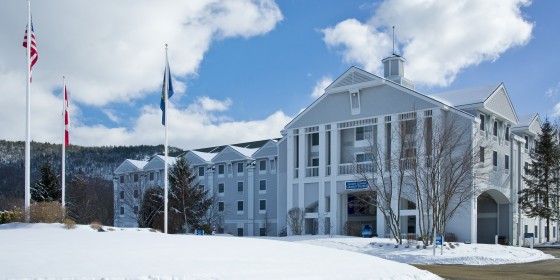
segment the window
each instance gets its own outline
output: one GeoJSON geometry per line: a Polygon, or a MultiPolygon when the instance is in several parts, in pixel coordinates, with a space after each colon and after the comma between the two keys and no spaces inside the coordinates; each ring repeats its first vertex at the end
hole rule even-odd
{"type": "Polygon", "coordinates": [[[266,200],[262,199],[260,200],[259,201],[259,211],[266,211],[266,200]]]}
{"type": "Polygon", "coordinates": [[[237,236],[243,236],[243,228],[237,228],[237,236]]]}
{"type": "Polygon", "coordinates": [[[524,162],[524,175],[526,175],[528,171],[529,167],[529,163],[528,162],[524,162]]]}
{"type": "Polygon", "coordinates": [[[239,212],[243,212],[244,210],[244,201],[237,201],[237,211],[239,212]]]}
{"type": "Polygon", "coordinates": [[[260,180],[259,185],[259,190],[262,191],[266,191],[266,180],[260,180]]]}
{"type": "Polygon", "coordinates": [[[133,194],[134,198],[138,198],[139,196],[139,190],[134,190],[133,194]]]}
{"type": "Polygon", "coordinates": [[[510,141],[510,137],[509,133],[510,135],[510,130],[509,126],[506,126],[505,131],[505,139],[506,141],[510,141]]]}
{"type": "Polygon", "coordinates": [[[493,166],[496,167],[498,166],[498,161],[497,157],[498,159],[497,151],[493,151],[493,166]]]}
{"type": "Polygon", "coordinates": [[[311,145],[314,146],[318,146],[319,144],[319,134],[317,133],[313,133],[310,135],[311,139],[311,145]]]}
{"type": "Polygon", "coordinates": [[[371,126],[362,126],[360,127],[356,127],[356,141],[368,140],[371,136],[372,128],[371,126]]]}
{"type": "Polygon", "coordinates": [[[277,172],[276,171],[276,163],[275,159],[271,159],[270,161],[271,171],[273,173],[277,172]]]}
{"type": "Polygon", "coordinates": [[[366,162],[366,155],[362,153],[363,154],[356,154],[356,162],[359,163],[366,162]]]}
{"type": "Polygon", "coordinates": [[[121,184],[124,183],[124,177],[122,174],[120,177],[120,182],[121,184]]]}
{"type": "Polygon", "coordinates": [[[525,149],[528,149],[529,147],[529,140],[528,136],[524,136],[525,140],[525,149]]]}
{"type": "Polygon", "coordinates": [[[311,161],[311,166],[319,166],[319,158],[312,158],[311,161]]]}
{"type": "Polygon", "coordinates": [[[120,190],[120,199],[124,199],[125,193],[123,189],[121,192],[120,190]]]}
{"type": "Polygon", "coordinates": [[[536,224],[534,227],[534,237],[537,238],[538,238],[538,227],[536,224]]]}
{"type": "Polygon", "coordinates": [[[218,204],[218,210],[219,212],[223,212],[224,210],[224,203],[223,201],[219,201],[218,204]]]}
{"type": "Polygon", "coordinates": [[[139,210],[138,206],[134,206],[133,209],[134,214],[138,214],[138,210],[139,210]]]}
{"type": "Polygon", "coordinates": [[[507,170],[509,170],[509,155],[505,155],[504,162],[504,168],[507,170]]]}
{"type": "Polygon", "coordinates": [[[154,181],[155,175],[155,173],[154,172],[150,172],[149,175],[149,179],[150,181],[154,181]]]}
{"type": "Polygon", "coordinates": [[[139,181],[139,177],[138,174],[134,174],[134,178],[133,176],[134,180],[134,182],[138,182],[139,181]]]}
{"type": "Polygon", "coordinates": [[[238,162],[237,165],[237,172],[239,173],[243,173],[244,171],[244,163],[242,162],[238,162]]]}
{"type": "Polygon", "coordinates": [[[200,166],[199,168],[198,166],[198,175],[199,177],[203,177],[205,174],[205,170],[204,166],[200,166]]]}
{"type": "Polygon", "coordinates": [[[482,163],[484,162],[485,154],[485,149],[484,147],[480,147],[480,151],[479,152],[480,162],[482,163]]]}
{"type": "Polygon", "coordinates": [[[224,193],[224,183],[219,183],[218,186],[218,193],[224,193]]]}
{"type": "Polygon", "coordinates": [[[219,175],[223,175],[225,171],[225,167],[224,164],[220,164],[219,166],[218,164],[218,173],[219,175]]]}
{"type": "Polygon", "coordinates": [[[260,236],[266,236],[266,228],[261,227],[260,229],[259,227],[259,232],[260,236]]]}
{"type": "Polygon", "coordinates": [[[199,184],[198,186],[201,192],[203,192],[205,190],[205,186],[203,184],[199,184]]]}
{"type": "Polygon", "coordinates": [[[524,225],[524,234],[528,233],[528,225],[524,225]]]}
{"type": "Polygon", "coordinates": [[[498,122],[496,121],[494,121],[493,128],[493,136],[497,136],[498,132],[498,122]]]}
{"type": "Polygon", "coordinates": [[[482,114],[478,115],[480,116],[480,130],[483,131],[485,130],[485,116],[482,114]]]}
{"type": "Polygon", "coordinates": [[[266,171],[266,160],[260,160],[259,163],[259,170],[262,171],[266,171]]]}
{"type": "Polygon", "coordinates": [[[120,215],[124,215],[124,207],[120,207],[120,215]]]}
{"type": "Polygon", "coordinates": [[[243,192],[243,182],[239,181],[241,182],[237,182],[238,192],[243,192]]]}

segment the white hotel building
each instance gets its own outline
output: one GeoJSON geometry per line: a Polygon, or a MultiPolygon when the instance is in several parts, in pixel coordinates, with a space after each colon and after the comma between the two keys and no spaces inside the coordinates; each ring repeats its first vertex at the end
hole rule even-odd
{"type": "MultiPolygon", "coordinates": [[[[237,235],[263,235],[263,228],[267,223],[266,235],[277,235],[285,228],[287,210],[296,207],[305,209],[304,234],[346,234],[348,224],[370,224],[380,237],[389,234],[383,215],[374,208],[359,212],[349,202],[366,189],[360,189],[357,176],[353,170],[356,164],[367,166],[368,162],[363,152],[366,145],[364,134],[372,135],[382,149],[395,148],[397,144],[386,133],[410,118],[428,118],[440,116],[443,112],[455,115],[475,146],[483,140],[490,144],[486,148],[483,159],[491,167],[483,184],[473,179],[472,186],[477,188],[480,194],[467,203],[448,224],[447,231],[455,234],[460,241],[493,243],[495,236],[502,236],[510,244],[518,244],[525,233],[534,233],[537,241],[545,241],[545,231],[549,232],[552,241],[557,239],[558,224],[554,223],[548,230],[542,220],[525,217],[517,206],[518,191],[525,186],[522,177],[524,168],[530,161],[528,152],[533,146],[541,124],[538,115],[518,116],[503,84],[473,88],[432,95],[426,95],[415,91],[413,83],[404,77],[404,58],[394,55],[384,59],[384,77],[380,77],[355,67],[349,69],[324,90],[326,92],[284,127],[281,139],[261,142],[264,146],[247,150],[237,145],[229,145],[219,150],[205,149],[186,152],[188,162],[201,174],[201,184],[215,192],[234,188],[243,180],[243,193],[225,191],[222,195],[225,204],[236,205],[242,200],[242,213],[235,206],[229,210],[225,207],[224,231],[237,235]],[[270,186],[264,195],[258,189],[262,176],[270,186]],[[253,168],[265,161],[267,172],[261,174],[253,168]],[[242,177],[234,173],[239,164],[246,166],[242,177]],[[258,211],[262,199],[266,200],[266,212],[258,211]],[[217,176],[217,168],[223,168],[222,177],[217,176]]],[[[404,200],[392,202],[407,206],[401,212],[403,233],[418,233],[418,210],[412,202],[404,200]]],[[[115,225],[125,225],[118,204],[119,182],[115,179],[115,225]]],[[[122,164],[114,173],[118,176],[131,174],[122,164]]],[[[144,172],[139,166],[135,172],[144,172]]]]}

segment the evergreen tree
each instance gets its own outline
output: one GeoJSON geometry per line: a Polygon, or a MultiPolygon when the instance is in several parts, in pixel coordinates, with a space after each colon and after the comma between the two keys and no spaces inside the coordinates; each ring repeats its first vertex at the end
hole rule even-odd
{"type": "Polygon", "coordinates": [[[35,185],[31,191],[31,197],[33,201],[38,202],[44,202],[61,201],[61,190],[58,177],[53,171],[49,163],[44,163],[41,168],[41,178],[37,181],[35,185]]]}
{"type": "Polygon", "coordinates": [[[155,220],[163,214],[164,204],[163,198],[164,198],[163,188],[157,186],[149,188],[145,191],[144,196],[141,202],[138,224],[142,227],[155,228],[155,220]]]}
{"type": "MultiPolygon", "coordinates": [[[[550,223],[557,212],[557,200],[555,194],[559,183],[558,172],[560,168],[559,160],[560,150],[556,135],[557,131],[557,127],[550,123],[547,118],[536,141],[535,148],[530,151],[531,163],[525,170],[525,175],[523,178],[526,184],[526,188],[519,192],[520,196],[519,201],[521,207],[530,218],[538,217],[546,220],[547,227],[547,231],[550,231],[550,223]]],[[[550,241],[549,233],[546,232],[547,241],[550,241]]]]}
{"type": "Polygon", "coordinates": [[[184,232],[201,226],[202,220],[207,211],[212,204],[212,198],[207,195],[208,191],[201,188],[198,183],[195,183],[197,176],[189,166],[187,162],[184,158],[180,157],[170,171],[169,176],[170,189],[169,198],[169,232],[184,232]]]}

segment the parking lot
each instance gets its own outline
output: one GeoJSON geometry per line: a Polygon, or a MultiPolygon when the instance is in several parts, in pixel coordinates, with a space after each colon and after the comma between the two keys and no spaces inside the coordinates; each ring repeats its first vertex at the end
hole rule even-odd
{"type": "Polygon", "coordinates": [[[537,248],[540,250],[556,257],[556,259],[527,263],[498,265],[476,266],[454,265],[413,265],[421,269],[427,270],[440,276],[446,279],[460,280],[475,279],[521,279],[525,280],[530,279],[560,279],[560,248],[537,248]]]}

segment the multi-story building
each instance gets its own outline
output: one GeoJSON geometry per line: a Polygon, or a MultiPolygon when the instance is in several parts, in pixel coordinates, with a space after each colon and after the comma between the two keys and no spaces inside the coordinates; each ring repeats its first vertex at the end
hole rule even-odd
{"type": "MultiPolygon", "coordinates": [[[[197,174],[199,186],[209,191],[209,195],[215,196],[217,201],[218,220],[215,226],[217,231],[228,233],[239,236],[251,235],[276,235],[278,231],[277,224],[277,199],[279,190],[277,186],[277,140],[265,140],[253,142],[191,150],[183,154],[193,171],[197,174]]],[[[148,161],[125,160],[114,172],[115,218],[115,225],[129,227],[138,225],[136,218],[138,211],[138,199],[149,186],[163,186],[164,162],[164,157],[159,155],[153,157],[148,161]]],[[[175,163],[176,158],[171,157],[167,160],[170,168],[175,163]]]]}
{"type": "MultiPolygon", "coordinates": [[[[360,225],[370,224],[379,236],[390,235],[384,215],[374,207],[358,207],[354,202],[365,192],[372,191],[356,170],[370,172],[374,181],[381,178],[375,171],[378,163],[366,151],[373,146],[387,157],[400,151],[401,168],[407,169],[421,156],[429,162],[433,134],[436,129],[438,119],[452,117],[455,121],[452,125],[465,133],[461,136],[477,154],[478,163],[472,166],[472,175],[466,182],[476,195],[467,200],[448,223],[445,231],[454,233],[460,241],[493,243],[498,235],[512,244],[523,242],[524,233],[534,233],[538,241],[543,241],[547,231],[555,241],[558,228],[556,222],[547,230],[541,220],[527,217],[518,207],[518,191],[524,188],[524,169],[530,162],[529,153],[541,128],[539,115],[518,116],[504,85],[500,84],[429,95],[416,91],[413,82],[404,77],[404,58],[394,54],[384,60],[384,78],[353,66],[325,89],[325,93],[284,127],[281,139],[222,146],[188,151],[183,155],[198,174],[200,184],[217,196],[224,219],[218,225],[221,231],[241,236],[250,235],[276,235],[286,229],[288,210],[296,207],[304,210],[304,234],[348,234],[348,224],[360,225]],[[421,143],[414,140],[419,135],[424,137],[421,143]],[[401,132],[395,136],[395,129],[401,132]]],[[[123,226],[135,225],[126,215],[136,210],[122,206],[126,182],[148,182],[162,179],[163,162],[159,156],[147,162],[127,160],[115,171],[115,224],[123,226]]],[[[391,201],[391,205],[400,205],[401,227],[402,234],[418,234],[421,215],[413,197],[403,196],[400,201],[391,201]]]]}

